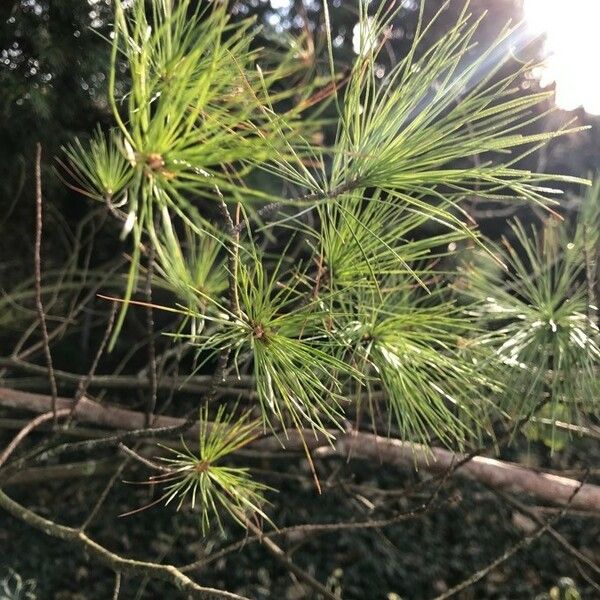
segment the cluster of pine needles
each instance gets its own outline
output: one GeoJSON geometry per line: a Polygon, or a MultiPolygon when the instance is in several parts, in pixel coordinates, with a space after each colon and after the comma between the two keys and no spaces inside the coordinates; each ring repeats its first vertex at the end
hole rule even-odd
{"type": "Polygon", "coordinates": [[[598,237],[598,188],[591,194],[575,229],[551,216],[535,233],[517,222],[505,243],[497,248],[482,238],[464,206],[466,200],[552,206],[557,191],[547,184],[585,184],[576,178],[534,173],[519,167],[522,159],[552,138],[574,130],[569,123],[559,132],[531,133],[543,119],[550,92],[522,92],[518,82],[534,65],[516,62],[512,47],[523,38],[521,28],[507,25],[487,48],[476,45],[481,19],[472,17],[467,3],[454,24],[440,38],[432,35],[447,6],[425,23],[423,2],[412,47],[401,61],[382,70],[382,52],[395,21],[405,9],[388,2],[375,9],[365,0],[357,0],[362,42],[350,71],[339,70],[330,33],[330,14],[325,1],[324,43],[326,60],[310,70],[298,54],[301,42],[269,52],[258,44],[259,28],[253,20],[232,21],[225,2],[115,0],[115,21],[108,81],[115,127],[65,147],[61,171],[68,184],[110,209],[130,246],[131,262],[111,346],[117,342],[147,256],[153,254],[153,284],[172,294],[171,311],[179,317],[171,338],[194,351],[199,369],[228,358],[227,373],[251,375],[257,400],[248,407],[259,420],[226,411],[226,402],[202,406],[198,449],[171,450],[163,461],[169,470],[155,479],[166,486],[165,501],[199,506],[204,530],[224,511],[244,526],[247,513],[263,516],[266,487],[228,459],[264,429],[276,432],[284,445],[288,429],[333,440],[351,419],[361,417],[367,427],[411,441],[442,444],[459,449],[492,432],[495,418],[517,422],[544,398],[553,417],[574,419],[595,409],[600,355],[593,269],[598,237]]]}

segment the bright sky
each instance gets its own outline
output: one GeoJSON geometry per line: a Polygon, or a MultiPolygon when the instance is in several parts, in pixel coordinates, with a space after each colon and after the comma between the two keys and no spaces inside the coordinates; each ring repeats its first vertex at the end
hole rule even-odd
{"type": "MultiPolygon", "coordinates": [[[[541,85],[546,86],[556,81],[556,105],[565,110],[573,110],[582,106],[586,112],[600,116],[600,0],[523,0],[526,20],[532,33],[545,35],[545,49],[547,56],[541,76],[541,85]]],[[[360,31],[360,26],[356,25],[353,31],[353,46],[356,53],[363,51],[369,51],[369,43],[364,37],[369,35],[368,24],[365,31],[360,31]]],[[[289,9],[292,0],[270,0],[274,9],[289,9]]]]}
{"type": "Polygon", "coordinates": [[[600,0],[524,0],[526,21],[533,32],[546,35],[545,49],[548,55],[540,82],[545,86],[556,81],[556,105],[565,110],[573,110],[581,106],[590,114],[600,115],[600,0]]]}

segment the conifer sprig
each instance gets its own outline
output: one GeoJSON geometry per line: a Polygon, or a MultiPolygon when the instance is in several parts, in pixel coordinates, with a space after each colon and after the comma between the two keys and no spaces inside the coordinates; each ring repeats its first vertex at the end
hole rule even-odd
{"type": "Polygon", "coordinates": [[[552,418],[579,420],[581,414],[598,412],[598,369],[600,365],[600,336],[597,317],[598,309],[588,276],[587,269],[598,228],[598,188],[597,184],[583,205],[575,231],[570,230],[568,223],[549,218],[540,231],[516,221],[512,227],[513,240],[504,239],[503,247],[498,249],[509,268],[508,274],[487,267],[486,261],[465,265],[464,278],[468,283],[468,293],[479,299],[482,307],[475,313],[491,331],[482,341],[493,349],[498,378],[504,377],[508,384],[500,398],[500,406],[517,419],[528,413],[540,401],[547,400],[552,418]]]}
{"type": "MultiPolygon", "coordinates": [[[[511,49],[521,38],[520,29],[507,26],[487,48],[478,48],[474,40],[482,19],[474,20],[468,12],[468,2],[455,24],[442,38],[432,43],[426,42],[430,27],[444,13],[445,5],[429,24],[423,25],[423,2],[419,24],[413,45],[407,56],[386,74],[381,82],[377,78],[379,44],[374,44],[391,18],[368,23],[369,36],[364,43],[366,48],[355,64],[348,89],[344,98],[331,176],[331,187],[335,188],[343,182],[356,181],[363,187],[374,187],[386,191],[400,202],[410,204],[423,197],[432,203],[458,201],[476,187],[478,197],[494,199],[510,196],[543,204],[549,203],[539,183],[548,177],[517,169],[518,154],[506,161],[499,157],[523,146],[536,145],[564,132],[533,134],[521,133],[524,127],[541,118],[543,113],[533,117],[531,109],[548,99],[550,92],[521,94],[516,83],[532,65],[522,65],[510,69],[509,75],[499,75],[513,58],[511,49]],[[487,157],[478,165],[460,166],[456,164],[475,155],[487,157]]],[[[415,204],[422,212],[427,210],[424,202],[415,204]]],[[[573,180],[560,176],[556,180],[573,180]]]]}
{"type": "Polygon", "coordinates": [[[235,420],[232,413],[226,414],[223,404],[218,409],[213,421],[209,421],[208,406],[200,410],[198,450],[193,451],[184,444],[184,451],[167,448],[171,455],[160,459],[168,466],[168,471],[164,474],[151,478],[155,482],[165,484],[166,488],[165,503],[176,502],[178,510],[188,501],[193,509],[198,505],[202,530],[205,534],[214,519],[222,529],[221,512],[225,510],[236,522],[245,527],[240,515],[259,516],[269,521],[263,509],[265,502],[264,493],[272,488],[253,480],[247,468],[222,465],[221,461],[250,443],[258,434],[258,423],[251,420],[248,412],[235,420]]]}
{"type": "Polygon", "coordinates": [[[231,348],[236,369],[249,365],[252,370],[265,425],[273,429],[279,426],[300,429],[307,426],[328,436],[328,426],[341,426],[344,405],[343,385],[348,378],[361,377],[357,370],[337,356],[338,348],[327,327],[332,318],[321,302],[313,300],[306,303],[302,294],[303,277],[298,277],[295,283],[283,283],[291,275],[281,270],[281,263],[269,277],[255,248],[251,254],[250,265],[243,262],[239,265],[237,281],[241,315],[235,315],[221,306],[223,318],[211,318],[217,329],[199,344],[199,349],[209,351],[231,348]]]}
{"type": "Polygon", "coordinates": [[[376,408],[369,402],[373,417],[383,417],[388,429],[396,428],[402,438],[426,443],[432,437],[449,446],[476,439],[487,426],[489,416],[493,411],[486,396],[495,385],[480,364],[482,356],[469,343],[475,332],[472,324],[465,321],[463,310],[447,300],[438,291],[432,296],[424,295],[421,289],[412,286],[405,276],[399,281],[390,281],[383,305],[374,289],[362,289],[352,296],[345,313],[354,317],[339,319],[337,333],[348,345],[353,363],[364,371],[366,390],[361,394],[369,400],[374,390],[381,389],[385,390],[385,401],[376,408]]]}

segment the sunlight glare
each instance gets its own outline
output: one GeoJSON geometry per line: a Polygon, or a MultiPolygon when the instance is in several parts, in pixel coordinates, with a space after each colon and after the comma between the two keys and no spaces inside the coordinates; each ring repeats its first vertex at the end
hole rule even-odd
{"type": "Polygon", "coordinates": [[[365,56],[376,49],[378,45],[377,34],[377,21],[372,17],[368,17],[365,21],[357,23],[353,29],[352,42],[354,54],[365,56]]]}
{"type": "Polygon", "coordinates": [[[540,82],[543,87],[555,82],[556,86],[556,105],[563,110],[574,110],[581,106],[590,114],[600,115],[600,73],[598,65],[598,56],[600,56],[600,36],[598,32],[598,26],[600,22],[600,0],[524,0],[525,19],[532,33],[545,35],[545,51],[547,56],[540,74],[540,82]]]}
{"type": "Polygon", "coordinates": [[[276,10],[280,10],[282,9],[286,10],[290,10],[293,4],[292,0],[271,0],[271,5],[272,9],[276,10]]]}

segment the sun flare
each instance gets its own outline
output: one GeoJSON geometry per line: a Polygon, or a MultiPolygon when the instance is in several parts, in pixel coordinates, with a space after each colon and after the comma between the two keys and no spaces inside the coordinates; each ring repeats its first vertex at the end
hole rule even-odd
{"type": "Polygon", "coordinates": [[[547,55],[544,66],[541,70],[541,83],[543,87],[555,82],[556,86],[556,105],[562,109],[571,111],[582,106],[587,113],[600,116],[600,82],[598,60],[600,53],[600,36],[597,31],[600,20],[600,0],[524,0],[525,19],[532,33],[545,35],[545,51],[547,55]]]}

